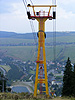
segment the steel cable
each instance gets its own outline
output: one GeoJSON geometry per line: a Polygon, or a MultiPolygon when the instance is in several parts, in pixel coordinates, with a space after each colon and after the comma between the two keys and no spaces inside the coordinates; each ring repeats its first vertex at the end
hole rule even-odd
{"type": "MultiPolygon", "coordinates": [[[[56,19],[53,19],[53,48],[54,60],[55,66],[56,64],[56,19]]],[[[52,4],[53,3],[55,6],[56,4],[56,0],[53,0],[52,4]]],[[[52,9],[54,10],[52,11],[56,11],[56,7],[52,9]]]]}
{"type": "MultiPolygon", "coordinates": [[[[30,23],[31,29],[33,34],[34,40],[36,47],[36,51],[37,49],[37,39],[35,30],[33,22],[31,20],[29,21],[30,23]]],[[[28,7],[27,9],[27,1],[25,0],[23,0],[24,5],[26,10],[27,11],[25,12],[30,11],[28,7]]],[[[30,0],[30,1],[33,6],[33,2],[30,0]]]]}

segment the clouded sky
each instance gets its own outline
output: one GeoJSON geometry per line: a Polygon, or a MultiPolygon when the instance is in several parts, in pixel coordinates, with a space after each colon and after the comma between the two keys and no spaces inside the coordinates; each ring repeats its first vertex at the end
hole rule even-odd
{"type": "MultiPolygon", "coordinates": [[[[27,17],[25,8],[22,0],[0,0],[0,31],[10,31],[20,33],[32,32],[29,21],[27,17]]],[[[57,5],[57,15],[56,24],[57,22],[56,29],[58,31],[75,31],[75,0],[58,0],[56,1],[57,5]]],[[[32,0],[34,4],[52,4],[52,0],[32,0]]],[[[48,31],[52,31],[53,29],[53,21],[51,21],[47,20],[46,23],[46,29],[44,30],[48,31]]],[[[38,25],[37,21],[34,20],[35,31],[38,31],[38,25]]],[[[29,0],[27,0],[28,2],[29,3],[30,3],[29,0]]]]}

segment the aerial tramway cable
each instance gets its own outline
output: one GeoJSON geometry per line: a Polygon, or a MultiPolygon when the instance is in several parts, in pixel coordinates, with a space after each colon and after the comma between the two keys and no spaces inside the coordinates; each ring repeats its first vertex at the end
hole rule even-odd
{"type": "MultiPolygon", "coordinates": [[[[56,66],[56,8],[53,7],[53,14],[55,15],[53,19],[53,52],[54,56],[53,59],[54,57],[54,62],[56,66]]],[[[56,5],[56,0],[52,0],[52,4],[56,5]]]]}
{"type": "MultiPolygon", "coordinates": [[[[36,34],[35,30],[34,25],[32,20],[28,21],[30,22],[31,29],[33,34],[34,40],[36,47],[36,51],[37,49],[37,40],[36,36],[35,32],[36,34]]],[[[26,10],[26,12],[30,11],[28,7],[27,6],[27,1],[25,0],[23,0],[24,5],[26,10]]],[[[33,5],[33,4],[32,0],[30,0],[31,4],[33,5]]]]}
{"type": "Polygon", "coordinates": [[[32,0],[30,0],[31,4],[33,5],[33,4],[32,0]]]}
{"type": "Polygon", "coordinates": [[[24,5],[27,13],[27,10],[28,12],[27,8],[26,4],[27,6],[27,1],[25,0],[23,0],[24,5]]]}

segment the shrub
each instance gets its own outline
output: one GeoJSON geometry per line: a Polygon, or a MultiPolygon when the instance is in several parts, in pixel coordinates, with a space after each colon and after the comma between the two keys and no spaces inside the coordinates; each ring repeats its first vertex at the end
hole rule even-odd
{"type": "Polygon", "coordinates": [[[0,100],[2,100],[2,95],[0,93],[0,100]]]}

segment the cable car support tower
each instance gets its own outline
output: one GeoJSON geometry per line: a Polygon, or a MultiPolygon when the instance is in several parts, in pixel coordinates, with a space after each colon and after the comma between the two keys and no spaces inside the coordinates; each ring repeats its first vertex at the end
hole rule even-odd
{"type": "Polygon", "coordinates": [[[49,98],[48,84],[47,72],[46,61],[45,46],[45,40],[46,36],[45,31],[45,23],[47,19],[52,20],[52,19],[56,19],[56,12],[53,12],[53,16],[50,15],[50,12],[52,7],[56,7],[56,5],[32,5],[28,4],[27,7],[31,7],[33,10],[33,15],[31,15],[30,11],[27,12],[28,18],[29,19],[35,20],[36,19],[38,21],[39,29],[37,34],[38,38],[38,48],[37,59],[36,64],[37,62],[36,67],[36,73],[35,80],[34,93],[34,97],[38,96],[37,95],[37,88],[38,84],[40,84],[40,88],[39,91],[40,89],[40,94],[46,93],[46,94],[49,98]],[[43,11],[35,12],[35,8],[34,10],[35,7],[44,7],[42,8],[47,7],[49,8],[49,11],[47,12],[43,11]],[[43,91],[42,85],[44,84],[45,86],[45,91],[43,91]]]}

